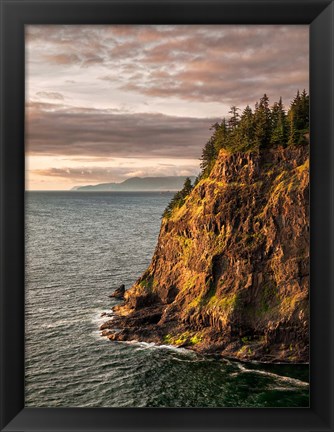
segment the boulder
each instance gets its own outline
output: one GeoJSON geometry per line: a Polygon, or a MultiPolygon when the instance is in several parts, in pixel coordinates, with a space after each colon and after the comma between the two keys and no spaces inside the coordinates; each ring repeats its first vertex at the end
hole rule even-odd
{"type": "Polygon", "coordinates": [[[119,288],[114,291],[109,297],[112,298],[124,299],[125,287],[125,286],[123,283],[119,288]]]}

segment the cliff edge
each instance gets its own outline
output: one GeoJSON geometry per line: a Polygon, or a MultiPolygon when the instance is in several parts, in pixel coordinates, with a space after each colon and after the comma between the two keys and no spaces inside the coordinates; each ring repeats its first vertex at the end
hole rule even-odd
{"type": "Polygon", "coordinates": [[[203,353],[219,353],[224,356],[246,360],[297,362],[307,362],[309,354],[308,314],[309,266],[309,162],[308,145],[231,154],[222,149],[210,174],[195,186],[180,208],[175,208],[168,217],[163,217],[157,246],[149,268],[125,294],[125,303],[114,307],[115,318],[102,325],[103,334],[113,340],[139,340],[187,347],[203,353]]]}

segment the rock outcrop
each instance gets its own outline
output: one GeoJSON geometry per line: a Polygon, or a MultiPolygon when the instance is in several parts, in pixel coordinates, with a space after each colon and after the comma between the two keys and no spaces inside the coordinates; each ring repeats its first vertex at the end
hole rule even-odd
{"type": "Polygon", "coordinates": [[[114,340],[142,340],[188,347],[203,353],[220,353],[224,356],[246,360],[253,359],[264,361],[308,362],[309,284],[309,164],[308,145],[290,148],[279,148],[250,153],[229,154],[222,150],[209,177],[200,181],[193,190],[182,207],[174,209],[169,219],[163,217],[157,246],[149,268],[125,294],[125,303],[114,308],[115,319],[103,328],[109,330],[104,334],[114,340]]]}
{"type": "Polygon", "coordinates": [[[125,289],[125,285],[123,284],[113,292],[109,297],[111,298],[124,299],[125,289]]]}

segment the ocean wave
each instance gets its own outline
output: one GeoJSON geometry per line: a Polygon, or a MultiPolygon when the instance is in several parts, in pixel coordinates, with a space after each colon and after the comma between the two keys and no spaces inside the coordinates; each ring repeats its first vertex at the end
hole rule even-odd
{"type": "MultiPolygon", "coordinates": [[[[253,373],[270,377],[274,378],[279,381],[292,384],[299,387],[308,387],[310,383],[295,378],[284,376],[271,372],[266,371],[257,369],[248,369],[240,363],[235,363],[239,369],[242,373],[253,373]]],[[[233,375],[239,375],[235,373],[234,373],[233,375]]]]}
{"type": "Polygon", "coordinates": [[[112,320],[114,317],[114,315],[112,311],[110,310],[105,311],[101,311],[101,309],[94,309],[94,310],[90,312],[89,317],[90,315],[90,322],[95,325],[97,325],[99,326],[107,321],[112,320]],[[107,316],[101,316],[102,313],[106,313],[109,315],[107,316]]]}

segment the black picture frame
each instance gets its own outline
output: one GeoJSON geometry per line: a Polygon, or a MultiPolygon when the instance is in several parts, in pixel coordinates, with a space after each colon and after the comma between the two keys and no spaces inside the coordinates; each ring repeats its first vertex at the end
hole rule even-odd
{"type": "Polygon", "coordinates": [[[333,124],[334,6],[331,0],[281,0],[155,1],[69,0],[65,1],[1,0],[1,8],[1,238],[1,415],[0,426],[2,431],[222,431],[333,431],[333,373],[334,369],[333,354],[333,305],[333,171],[333,124]],[[113,24],[310,24],[311,164],[311,321],[310,408],[205,409],[127,408],[94,409],[80,408],[53,409],[24,408],[24,79],[24,24],[113,24]]]}

